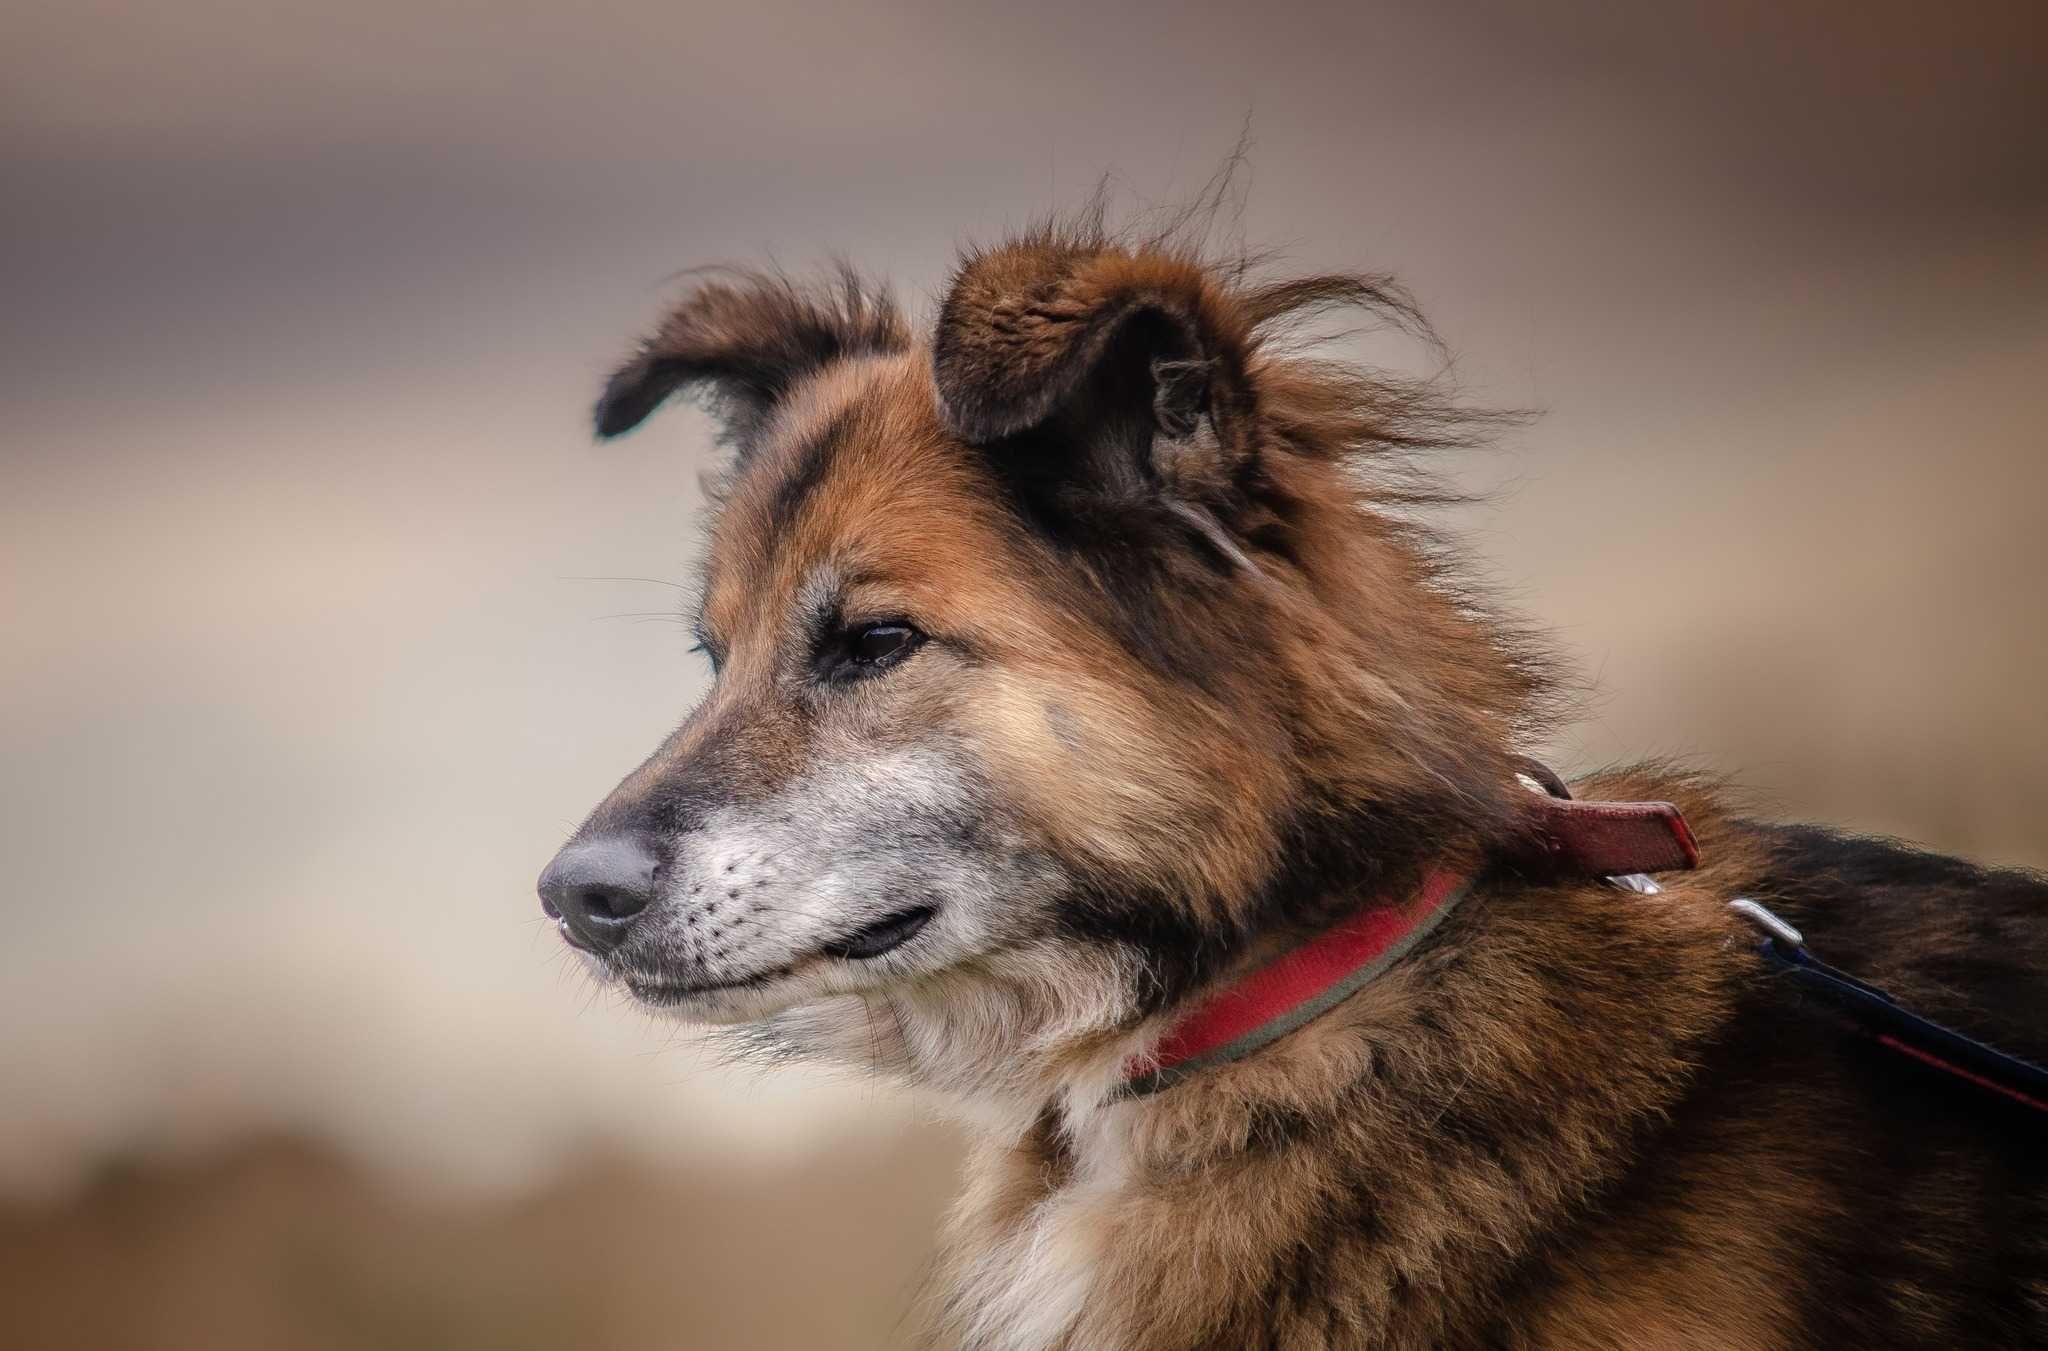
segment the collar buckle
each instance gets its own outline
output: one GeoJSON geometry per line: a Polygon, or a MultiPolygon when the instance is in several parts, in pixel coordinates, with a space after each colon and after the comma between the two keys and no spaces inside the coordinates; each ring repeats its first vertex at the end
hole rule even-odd
{"type": "Polygon", "coordinates": [[[1727,908],[1771,939],[1790,950],[1799,951],[1805,949],[1805,941],[1800,931],[1760,903],[1749,898],[1738,898],[1727,902],[1727,908]]]}

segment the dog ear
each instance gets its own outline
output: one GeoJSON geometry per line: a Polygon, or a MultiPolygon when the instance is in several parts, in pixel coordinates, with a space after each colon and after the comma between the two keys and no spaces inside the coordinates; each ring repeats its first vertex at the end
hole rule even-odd
{"type": "Polygon", "coordinates": [[[1168,254],[1070,246],[1035,238],[979,254],[962,264],[943,303],[934,339],[934,374],[942,409],[953,431],[971,444],[990,445],[1046,428],[1057,429],[1034,454],[1057,447],[1090,460],[1096,473],[1126,483],[1134,471],[1145,481],[1158,482],[1155,441],[1186,442],[1207,418],[1226,461],[1243,455],[1251,400],[1245,370],[1248,330],[1221,289],[1199,264],[1168,254]]]}
{"type": "Polygon", "coordinates": [[[800,379],[843,357],[902,352],[909,347],[909,332],[894,304],[849,271],[842,271],[835,286],[805,289],[775,275],[743,273],[698,287],[666,316],[655,331],[611,377],[594,410],[597,436],[608,439],[635,428],[673,393],[694,388],[707,392],[710,408],[721,424],[721,439],[745,451],[777,404],[800,379]]]}

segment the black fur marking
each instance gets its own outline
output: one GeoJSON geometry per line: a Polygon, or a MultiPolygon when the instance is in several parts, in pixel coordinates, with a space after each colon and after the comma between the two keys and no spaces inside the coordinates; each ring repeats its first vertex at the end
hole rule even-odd
{"type": "Polygon", "coordinates": [[[792,522],[827,477],[835,456],[853,421],[852,410],[841,410],[830,419],[827,424],[795,446],[788,455],[785,471],[772,496],[771,512],[774,520],[785,525],[792,522]]]}
{"type": "Polygon", "coordinates": [[[1147,669],[1215,696],[1228,697],[1231,673],[1244,664],[1257,661],[1271,640],[1269,629],[1240,623],[1224,642],[1215,630],[1234,613],[1229,589],[1240,585],[1238,570],[1219,555],[1212,544],[1157,502],[1125,503],[1072,495],[1058,475],[1042,475],[1043,462],[1024,457],[997,463],[997,477],[1015,521],[1019,548],[1044,550],[1069,585],[1061,600],[1089,614],[1147,669]],[[1204,625],[1190,625],[1189,615],[1204,615],[1204,625]]]}
{"type": "Polygon", "coordinates": [[[1217,973],[1242,941],[1241,936],[1220,936],[1190,917],[1183,906],[1160,894],[1139,899],[1126,892],[1085,886],[1073,890],[1056,905],[1059,925],[1068,936],[1092,943],[1118,945],[1135,952],[1144,963],[1146,982],[1135,993],[1140,1014],[1146,1016],[1170,1006],[1217,973]]]}
{"type": "Polygon", "coordinates": [[[1314,802],[1299,807],[1283,825],[1276,867],[1254,900],[1246,925],[1253,932],[1314,932],[1368,904],[1404,898],[1420,886],[1430,861],[1481,831],[1451,804],[1418,797],[1357,804],[1314,802]]]}

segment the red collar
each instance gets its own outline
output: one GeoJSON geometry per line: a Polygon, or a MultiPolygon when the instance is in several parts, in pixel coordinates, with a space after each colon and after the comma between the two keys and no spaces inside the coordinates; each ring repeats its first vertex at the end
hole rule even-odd
{"type": "MultiPolygon", "coordinates": [[[[1470,874],[1438,868],[1404,902],[1370,906],[1203,999],[1169,1028],[1150,1054],[1129,1062],[1120,1096],[1141,1096],[1161,1090],[1200,1070],[1246,1056],[1317,1018],[1384,973],[1432,932],[1469,892],[1470,874]]],[[[1563,796],[1563,786],[1544,770],[1551,794],[1531,800],[1530,850],[1515,861],[1523,870],[1589,877],[1696,867],[1699,855],[1686,822],[1671,803],[1576,802],[1563,796]]]]}
{"type": "Polygon", "coordinates": [[[1391,967],[1447,916],[1467,890],[1468,878],[1448,870],[1431,874],[1416,894],[1403,905],[1370,907],[1250,973],[1200,1002],[1167,1032],[1150,1055],[1127,1066],[1124,1096],[1140,1096],[1160,1090],[1199,1070],[1248,1055],[1326,1012],[1391,967]]]}

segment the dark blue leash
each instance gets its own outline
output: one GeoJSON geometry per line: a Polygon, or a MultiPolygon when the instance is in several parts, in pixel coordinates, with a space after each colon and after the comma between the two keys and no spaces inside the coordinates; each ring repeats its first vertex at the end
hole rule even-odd
{"type": "Polygon", "coordinates": [[[1808,949],[1800,932],[1753,899],[1737,899],[1728,907],[1765,934],[1760,952],[1773,970],[1842,1011],[1885,1047],[1965,1082],[2048,1116],[2048,1070],[2004,1052],[1910,1011],[1881,990],[1820,961],[1808,949]]]}

